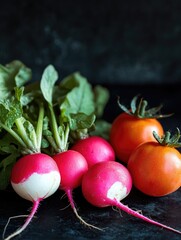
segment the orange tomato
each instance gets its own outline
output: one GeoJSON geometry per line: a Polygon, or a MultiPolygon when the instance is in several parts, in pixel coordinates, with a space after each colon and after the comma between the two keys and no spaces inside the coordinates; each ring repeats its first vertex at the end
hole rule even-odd
{"type": "Polygon", "coordinates": [[[112,145],[118,159],[126,163],[127,163],[130,156],[134,149],[139,145],[144,142],[151,141],[156,141],[156,140],[153,135],[153,131],[154,131],[159,135],[163,135],[164,132],[161,123],[155,118],[139,118],[133,115],[130,115],[126,113],[122,113],[113,121],[110,133],[110,139],[111,145],[112,145]]]}
{"type": "Polygon", "coordinates": [[[157,142],[146,142],[137,147],[131,155],[129,159],[127,167],[130,172],[132,176],[134,186],[142,192],[148,195],[157,197],[167,195],[177,190],[181,185],[181,156],[180,152],[173,147],[165,146],[161,145],[157,142]]]}

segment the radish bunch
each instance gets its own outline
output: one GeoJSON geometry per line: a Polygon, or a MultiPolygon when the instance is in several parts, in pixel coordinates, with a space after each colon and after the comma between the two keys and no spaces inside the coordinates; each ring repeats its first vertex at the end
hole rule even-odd
{"type": "MultiPolygon", "coordinates": [[[[82,177],[88,169],[88,163],[82,154],[77,151],[69,150],[69,141],[76,141],[80,138],[89,136],[88,131],[95,121],[95,110],[93,92],[90,85],[87,80],[77,73],[61,82],[59,90],[55,84],[58,78],[58,74],[52,65],[49,65],[43,73],[39,86],[33,86],[33,92],[31,85],[27,87],[26,92],[24,87],[15,87],[15,92],[13,96],[12,91],[6,100],[0,103],[1,111],[4,112],[4,117],[0,116],[0,127],[7,133],[1,141],[8,142],[8,148],[1,148],[9,151],[12,160],[7,162],[6,158],[2,161],[10,168],[12,168],[11,175],[7,176],[2,175],[2,177],[7,179],[6,185],[10,181],[13,188],[22,198],[33,202],[32,210],[23,226],[13,233],[9,235],[6,239],[10,239],[23,231],[28,225],[37,211],[40,202],[54,193],[58,188],[65,191],[67,195],[74,212],[81,222],[88,226],[96,227],[85,222],[79,215],[76,209],[72,196],[72,191],[81,185],[82,177]],[[77,106],[74,106],[73,99],[79,95],[83,96],[77,102],[77,106]],[[58,99],[54,96],[63,97],[58,99]],[[67,102],[71,102],[67,107],[67,102]]],[[[107,155],[105,147],[105,161],[107,155]]],[[[112,154],[114,159],[114,153],[112,149],[112,154]]],[[[3,168],[2,174],[5,172],[3,168]]],[[[5,230],[3,235],[5,237],[5,230]]]]}

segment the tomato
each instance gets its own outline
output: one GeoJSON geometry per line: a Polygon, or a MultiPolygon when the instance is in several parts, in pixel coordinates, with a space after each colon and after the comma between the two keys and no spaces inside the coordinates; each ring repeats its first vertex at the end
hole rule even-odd
{"type": "Polygon", "coordinates": [[[133,115],[131,115],[127,113],[122,113],[113,121],[110,133],[110,142],[115,152],[118,159],[126,163],[127,163],[130,156],[134,149],[139,145],[144,142],[151,141],[156,141],[156,140],[153,136],[153,131],[157,132],[158,135],[163,135],[164,132],[161,123],[155,118],[140,118],[133,115]]]}
{"type": "Polygon", "coordinates": [[[131,154],[137,146],[145,142],[150,141],[157,141],[153,135],[153,131],[157,133],[160,137],[165,133],[161,124],[157,119],[159,118],[168,117],[173,114],[160,114],[160,110],[162,107],[162,105],[148,109],[147,108],[148,102],[142,98],[137,105],[138,94],[132,100],[130,104],[130,108],[129,109],[123,105],[119,101],[119,96],[118,99],[118,105],[124,112],[118,115],[113,122],[110,132],[110,142],[112,145],[118,159],[123,161],[123,162],[127,163],[129,158],[131,154]]]}
{"type": "Polygon", "coordinates": [[[148,195],[158,197],[167,195],[177,190],[181,185],[181,156],[180,152],[173,147],[161,145],[157,142],[147,142],[138,146],[131,155],[129,159],[127,167],[131,174],[133,181],[133,185],[142,192],[148,195]]]}

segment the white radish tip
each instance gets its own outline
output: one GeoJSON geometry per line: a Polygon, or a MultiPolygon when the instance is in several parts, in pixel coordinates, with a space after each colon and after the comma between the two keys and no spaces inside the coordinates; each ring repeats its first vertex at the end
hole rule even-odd
{"type": "Polygon", "coordinates": [[[120,201],[126,197],[129,193],[128,191],[127,193],[127,188],[120,182],[118,181],[114,183],[109,189],[107,193],[107,198],[112,200],[115,199],[119,201],[120,201]]]}
{"type": "Polygon", "coordinates": [[[11,182],[11,184],[16,193],[23,198],[30,201],[36,201],[39,199],[44,199],[48,197],[54,193],[59,187],[61,179],[60,175],[58,171],[51,171],[51,172],[44,174],[33,173],[26,181],[18,183],[15,183],[11,182]]]}

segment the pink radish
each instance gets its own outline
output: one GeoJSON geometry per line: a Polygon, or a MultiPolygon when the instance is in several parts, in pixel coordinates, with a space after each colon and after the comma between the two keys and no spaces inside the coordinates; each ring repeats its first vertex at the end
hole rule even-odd
{"type": "Polygon", "coordinates": [[[71,206],[77,218],[84,224],[90,227],[97,228],[85,222],[79,215],[76,208],[73,200],[72,193],[73,189],[74,189],[80,186],[82,181],[83,175],[87,172],[88,168],[88,165],[86,160],[83,156],[83,155],[76,151],[72,150],[67,150],[67,151],[54,155],[53,157],[59,169],[61,177],[61,183],[59,188],[65,192],[69,200],[71,206]]]}
{"type": "Polygon", "coordinates": [[[57,165],[53,159],[49,156],[45,154],[40,153],[37,153],[24,156],[17,161],[13,167],[11,175],[11,184],[16,193],[26,200],[33,202],[33,206],[31,212],[28,217],[23,226],[10,235],[4,239],[8,240],[14,237],[22,232],[28,225],[34,216],[38,208],[40,201],[52,195],[58,188],[60,184],[61,178],[57,165]]]}
{"type": "Polygon", "coordinates": [[[74,144],[71,148],[71,149],[79,152],[84,156],[88,163],[89,168],[90,167],[99,162],[108,161],[115,161],[115,154],[113,149],[109,142],[102,138],[103,137],[95,136],[90,136],[90,137],[83,139],[80,140],[74,144]]]}
{"type": "Polygon", "coordinates": [[[130,193],[132,186],[132,179],[130,174],[126,167],[121,164],[121,163],[111,161],[105,162],[95,164],[92,168],[90,168],[84,176],[82,182],[82,191],[83,195],[88,202],[95,206],[100,207],[115,206],[124,211],[130,214],[147,222],[161,227],[175,232],[181,234],[181,232],[175,229],[150,219],[144,216],[138,212],[131,209],[120,202],[123,199],[130,193]]]}

